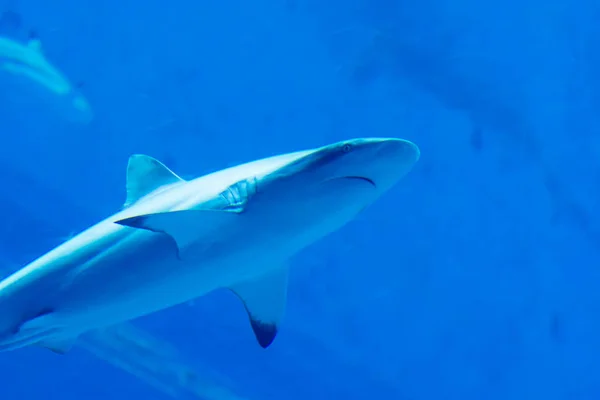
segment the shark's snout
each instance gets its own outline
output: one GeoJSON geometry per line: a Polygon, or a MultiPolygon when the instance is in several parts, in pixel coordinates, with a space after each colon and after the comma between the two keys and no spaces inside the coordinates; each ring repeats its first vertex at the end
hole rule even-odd
{"type": "Polygon", "coordinates": [[[392,185],[408,173],[420,157],[420,150],[415,144],[407,140],[392,138],[369,138],[367,139],[359,139],[345,143],[347,162],[353,172],[346,175],[368,179],[375,186],[382,189],[385,189],[392,185]]]}
{"type": "Polygon", "coordinates": [[[415,144],[407,140],[399,139],[379,139],[381,140],[377,147],[377,156],[384,158],[403,166],[412,167],[418,160],[420,156],[420,150],[415,144]]]}

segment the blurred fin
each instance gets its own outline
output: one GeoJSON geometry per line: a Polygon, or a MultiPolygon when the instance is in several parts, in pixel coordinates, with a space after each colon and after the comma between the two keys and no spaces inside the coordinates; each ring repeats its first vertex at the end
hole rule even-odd
{"type": "Polygon", "coordinates": [[[29,36],[28,40],[27,45],[30,49],[40,52],[42,51],[42,46],[40,38],[34,30],[29,31],[29,36]]]}

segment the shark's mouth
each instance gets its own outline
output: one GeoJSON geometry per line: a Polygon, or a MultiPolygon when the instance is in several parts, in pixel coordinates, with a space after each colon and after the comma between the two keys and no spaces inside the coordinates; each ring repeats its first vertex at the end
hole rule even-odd
{"type": "Polygon", "coordinates": [[[344,176],[346,177],[342,177],[342,179],[361,180],[366,182],[370,184],[374,187],[376,187],[376,185],[374,181],[369,178],[361,176],[344,176]]]}

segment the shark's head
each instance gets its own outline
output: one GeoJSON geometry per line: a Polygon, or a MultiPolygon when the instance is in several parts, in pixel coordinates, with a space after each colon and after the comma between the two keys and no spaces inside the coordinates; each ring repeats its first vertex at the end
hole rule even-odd
{"type": "Polygon", "coordinates": [[[302,154],[287,164],[270,174],[267,178],[267,182],[279,185],[289,185],[296,189],[302,188],[305,194],[317,195],[326,186],[337,186],[339,191],[338,196],[343,197],[343,187],[353,188],[359,186],[364,189],[364,196],[353,194],[354,198],[350,202],[360,202],[362,196],[371,199],[383,193],[409,172],[420,157],[419,147],[407,140],[388,138],[364,138],[344,141],[325,146],[302,154]],[[315,189],[317,193],[312,193],[315,189]]]}
{"type": "Polygon", "coordinates": [[[419,158],[420,152],[417,146],[411,142],[406,140],[389,138],[368,138],[343,141],[318,149],[298,162],[306,164],[305,170],[298,173],[309,175],[314,175],[317,181],[325,183],[337,180],[360,180],[372,186],[372,190],[380,194],[388,189],[410,171],[419,158]]]}
{"type": "MultiPolygon", "coordinates": [[[[343,141],[307,152],[258,181],[257,186],[256,204],[267,205],[259,211],[260,217],[256,223],[272,225],[279,232],[296,232],[310,241],[337,229],[354,218],[362,210],[373,202],[410,171],[419,158],[420,152],[416,145],[407,140],[382,138],[366,138],[343,141]]],[[[252,208],[252,200],[248,205],[252,208]]]]}

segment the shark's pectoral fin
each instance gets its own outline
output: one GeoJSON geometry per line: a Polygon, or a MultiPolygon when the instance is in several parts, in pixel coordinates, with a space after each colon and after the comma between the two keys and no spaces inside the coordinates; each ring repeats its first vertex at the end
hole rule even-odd
{"type": "Polygon", "coordinates": [[[284,312],[287,294],[287,268],[281,268],[262,276],[254,280],[244,282],[230,288],[243,302],[249,317],[253,331],[261,347],[266,348],[272,343],[277,333],[279,324],[283,316],[284,312]]]}
{"type": "Polygon", "coordinates": [[[141,215],[121,220],[115,222],[121,225],[168,234],[176,243],[180,254],[188,245],[201,239],[208,237],[213,233],[221,228],[225,224],[232,222],[237,215],[235,212],[216,210],[183,210],[181,211],[176,211],[141,215]]]}
{"type": "Polygon", "coordinates": [[[130,157],[128,162],[126,182],[127,196],[124,207],[127,207],[160,187],[171,184],[184,181],[158,160],[148,156],[139,154],[135,154],[130,157]]]}
{"type": "Polygon", "coordinates": [[[78,337],[62,337],[60,338],[56,338],[44,340],[39,343],[39,345],[45,348],[50,350],[55,353],[63,355],[67,353],[74,345],[78,337]]]}

